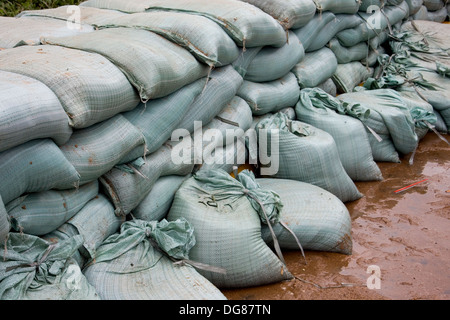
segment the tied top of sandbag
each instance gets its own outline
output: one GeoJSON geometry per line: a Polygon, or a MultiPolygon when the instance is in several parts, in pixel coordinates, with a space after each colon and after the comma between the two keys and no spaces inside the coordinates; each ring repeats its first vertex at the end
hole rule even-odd
{"type": "Polygon", "coordinates": [[[304,107],[311,109],[316,108],[326,109],[330,109],[335,111],[339,114],[348,115],[358,119],[362,121],[366,120],[370,114],[370,109],[364,107],[358,103],[352,103],[341,101],[327,93],[323,90],[319,88],[306,88],[301,91],[300,96],[300,101],[304,107]]]}
{"type": "Polygon", "coordinates": [[[222,169],[217,170],[206,170],[197,172],[194,177],[197,182],[196,188],[199,192],[205,194],[205,205],[216,206],[220,212],[226,207],[230,207],[235,199],[246,196],[254,209],[258,214],[263,223],[268,224],[268,220],[272,224],[279,222],[281,212],[283,206],[279,195],[272,191],[264,189],[257,183],[253,172],[248,170],[244,170],[238,174],[237,179],[235,179],[222,169]]]}
{"type": "Polygon", "coordinates": [[[289,132],[297,136],[302,137],[311,135],[308,125],[304,125],[304,124],[298,121],[294,121],[290,120],[286,114],[281,112],[278,112],[271,116],[263,119],[257,123],[255,128],[258,134],[263,130],[278,130],[284,132],[289,132]]]}
{"type": "Polygon", "coordinates": [[[0,299],[4,299],[5,295],[9,299],[22,300],[29,288],[35,288],[47,284],[52,284],[56,282],[58,277],[63,273],[68,261],[83,244],[83,237],[79,235],[72,237],[58,243],[52,244],[36,236],[26,234],[14,233],[10,233],[5,248],[2,259],[0,261],[0,299]]]}
{"type": "Polygon", "coordinates": [[[143,242],[147,242],[161,252],[163,252],[173,259],[180,260],[188,259],[190,249],[194,246],[196,242],[191,225],[186,219],[181,218],[177,220],[169,222],[165,219],[158,221],[146,221],[138,219],[134,219],[123,223],[120,228],[120,233],[113,234],[104,241],[94,257],[87,265],[113,260],[143,242]]]}

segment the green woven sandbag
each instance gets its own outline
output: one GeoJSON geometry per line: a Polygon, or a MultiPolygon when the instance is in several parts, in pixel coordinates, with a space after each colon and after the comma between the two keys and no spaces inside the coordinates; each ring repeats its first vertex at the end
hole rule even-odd
{"type": "Polygon", "coordinates": [[[330,21],[325,25],[321,28],[308,47],[307,52],[310,52],[318,50],[325,46],[328,42],[334,38],[337,33],[343,30],[355,27],[362,23],[363,21],[358,15],[354,14],[335,14],[335,18],[330,21]]]}
{"type": "Polygon", "coordinates": [[[364,121],[366,125],[376,132],[383,140],[381,141],[373,140],[373,135],[369,135],[373,149],[379,147],[380,154],[373,152],[375,161],[393,161],[388,159],[395,159],[395,154],[392,153],[392,148],[402,154],[407,154],[415,150],[419,141],[415,130],[415,124],[407,105],[400,95],[395,90],[389,89],[378,89],[376,90],[363,90],[356,92],[346,93],[338,96],[339,100],[352,104],[359,104],[365,109],[370,109],[370,116],[364,121]],[[385,147],[387,152],[382,152],[385,147]]]}
{"type": "Polygon", "coordinates": [[[72,129],[69,125],[69,119],[58,99],[52,91],[42,83],[34,79],[18,74],[4,71],[0,71],[0,152],[34,139],[45,138],[51,138],[59,145],[64,143],[68,140],[72,133],[72,129]]]}
{"type": "Polygon", "coordinates": [[[266,244],[261,237],[261,225],[264,211],[271,224],[279,216],[282,206],[277,195],[268,190],[260,188],[254,188],[235,179],[221,169],[200,171],[181,185],[176,194],[167,218],[170,222],[184,217],[193,226],[196,243],[190,252],[190,259],[213,266],[224,268],[227,274],[216,273],[204,270],[198,271],[219,288],[239,288],[269,284],[293,278],[291,274],[277,256],[266,244]]]}
{"type": "Polygon", "coordinates": [[[437,11],[443,8],[445,4],[446,1],[440,0],[423,0],[423,4],[428,10],[429,11],[437,11]]]}
{"type": "MultiPolygon", "coordinates": [[[[277,113],[262,120],[256,125],[256,131],[258,136],[259,148],[263,147],[267,149],[267,153],[271,154],[272,158],[270,174],[262,174],[267,177],[297,180],[313,184],[322,188],[330,192],[339,198],[342,202],[353,201],[362,197],[356,186],[346,172],[339,157],[339,153],[335,142],[333,138],[329,133],[300,121],[289,121],[286,115],[282,113],[277,113]],[[261,146],[261,142],[265,142],[267,138],[267,146],[261,146]],[[273,147],[274,141],[279,146],[273,147]]],[[[267,166],[262,163],[261,167],[267,166]]]]}
{"type": "Polygon", "coordinates": [[[165,218],[170,209],[176,192],[183,182],[191,176],[190,174],[185,176],[171,175],[160,177],[155,183],[152,189],[147,195],[131,213],[134,218],[147,221],[159,221],[165,218]]]}
{"type": "Polygon", "coordinates": [[[72,37],[60,38],[44,38],[45,43],[101,54],[106,57],[124,73],[130,82],[138,91],[143,102],[156,98],[163,97],[198,79],[207,75],[208,67],[197,60],[187,50],[155,33],[149,31],[131,28],[113,28],[99,30],[92,33],[72,37]]]}
{"type": "Polygon", "coordinates": [[[90,7],[67,5],[54,8],[34,10],[25,10],[19,13],[16,17],[44,17],[63,20],[63,21],[73,23],[73,25],[68,24],[74,28],[78,27],[77,23],[80,23],[90,25],[97,26],[110,19],[126,15],[126,13],[114,10],[109,10],[90,7]],[[79,22],[74,20],[79,12],[79,22]]]}
{"type": "Polygon", "coordinates": [[[328,44],[327,46],[332,50],[336,57],[338,64],[344,64],[356,61],[360,61],[367,57],[369,53],[369,49],[367,43],[363,42],[359,43],[354,46],[350,47],[345,47],[341,45],[339,41],[334,37],[328,44]]]}
{"type": "Polygon", "coordinates": [[[82,236],[75,236],[59,243],[53,244],[33,235],[14,233],[10,233],[4,250],[2,250],[0,262],[0,300],[99,300],[99,296],[94,288],[87,280],[76,261],[71,258],[82,244],[83,240],[82,236]]]}
{"type": "Polygon", "coordinates": [[[335,84],[337,89],[337,93],[345,93],[352,92],[354,89],[356,87],[365,81],[371,76],[373,75],[374,69],[372,68],[368,68],[358,61],[342,64],[338,64],[336,71],[331,78],[335,84]]]}
{"type": "Polygon", "coordinates": [[[368,115],[363,110],[359,110],[358,106],[346,106],[338,99],[329,95],[319,88],[312,89],[302,89],[299,101],[295,109],[298,120],[304,122],[329,133],[335,141],[341,162],[346,172],[353,181],[377,181],[382,180],[382,176],[381,172],[373,158],[370,144],[366,129],[361,121],[368,115]]]}
{"type": "Polygon", "coordinates": [[[145,159],[140,158],[133,162],[115,167],[101,177],[99,179],[106,193],[115,206],[115,213],[118,215],[127,215],[141,202],[150,191],[158,179],[162,176],[175,174],[184,176],[192,172],[194,165],[194,160],[193,143],[186,140],[180,139],[182,141],[173,141],[169,140],[156,151],[145,157],[145,159]],[[179,162],[174,162],[174,157],[178,157],[179,162]]]}
{"type": "Polygon", "coordinates": [[[445,6],[440,9],[435,11],[432,11],[428,10],[428,18],[427,20],[438,23],[442,23],[446,21],[448,16],[448,12],[446,7],[445,6]]]}
{"type": "Polygon", "coordinates": [[[156,33],[185,48],[195,56],[200,61],[211,66],[223,66],[231,63],[238,58],[239,50],[235,43],[221,27],[206,17],[180,12],[170,12],[159,11],[155,12],[128,14],[121,17],[114,17],[98,26],[102,28],[127,27],[147,30],[156,33]]]}
{"type": "Polygon", "coordinates": [[[409,7],[409,15],[412,16],[418,12],[422,6],[423,4],[423,0],[405,0],[409,7]]]}
{"type": "Polygon", "coordinates": [[[119,232],[108,237],[98,249],[96,256],[88,263],[83,272],[88,280],[96,289],[102,300],[226,300],[225,296],[210,282],[202,276],[190,264],[190,250],[196,240],[191,226],[188,221],[181,219],[174,221],[144,221],[137,218],[124,223],[121,227],[119,232]]]}
{"type": "Polygon", "coordinates": [[[85,6],[117,10],[132,13],[147,11],[177,11],[204,16],[212,20],[221,26],[239,46],[248,47],[254,47],[267,45],[282,46],[286,41],[285,29],[272,17],[260,9],[244,2],[232,0],[138,0],[131,2],[124,0],[88,0],[81,5],[85,6]]]}
{"type": "Polygon", "coordinates": [[[262,115],[271,112],[275,112],[283,108],[295,106],[298,100],[300,92],[300,88],[296,77],[291,71],[278,80],[260,83],[245,80],[239,89],[237,95],[244,99],[249,104],[254,115],[262,115]]]}
{"type": "Polygon", "coordinates": [[[75,168],[80,175],[80,185],[95,180],[118,164],[124,162],[131,161],[145,154],[144,145],[144,138],[140,131],[134,126],[122,115],[119,114],[111,118],[86,128],[75,130],[68,142],[60,147],[64,155],[75,168]]]}
{"type": "Polygon", "coordinates": [[[334,13],[341,13],[354,14],[358,12],[361,2],[360,0],[314,0],[315,3],[318,11],[330,11],[334,13]]]}
{"type": "Polygon", "coordinates": [[[90,183],[75,189],[61,191],[53,190],[27,194],[9,202],[6,208],[11,221],[11,226],[15,231],[40,236],[48,233],[56,229],[72,217],[85,206],[86,203],[98,194],[98,182],[94,181],[90,183]]]}
{"type": "Polygon", "coordinates": [[[0,51],[0,70],[14,72],[34,78],[45,84],[56,94],[70,119],[70,124],[76,128],[87,127],[111,117],[118,113],[133,109],[139,102],[139,96],[122,72],[108,60],[101,55],[57,46],[43,45],[39,46],[23,46],[8,50],[0,51]]]}
{"type": "Polygon", "coordinates": [[[361,4],[359,8],[359,11],[364,12],[366,12],[371,9],[370,6],[377,6],[377,8],[381,8],[382,6],[382,0],[361,0],[361,4]]]}
{"type": "Polygon", "coordinates": [[[84,260],[95,257],[97,249],[107,237],[117,232],[125,219],[124,217],[119,217],[115,214],[113,204],[101,193],[86,203],[87,204],[70,219],[53,231],[42,236],[44,238],[50,239],[55,238],[68,238],[81,235],[83,239],[82,245],[77,249],[84,260]],[[63,237],[58,235],[63,233],[63,237]]]}
{"type": "Polygon", "coordinates": [[[236,71],[232,65],[227,66],[214,69],[208,77],[208,80],[201,94],[196,97],[187,111],[181,122],[177,126],[178,128],[186,130],[191,133],[194,131],[194,121],[201,121],[202,125],[206,125],[216,116],[220,113],[223,109],[235,96],[239,88],[243,82],[242,76],[236,71]]]}
{"type": "MultiPolygon", "coordinates": [[[[351,255],[353,249],[351,226],[351,218],[347,208],[339,199],[329,192],[321,188],[311,184],[293,180],[285,179],[260,178],[256,180],[263,188],[276,192],[280,197],[283,204],[283,209],[281,218],[289,229],[295,234],[301,246],[305,250],[334,252],[351,255]]],[[[295,239],[289,231],[279,223],[273,226],[276,237],[282,249],[291,250],[298,250],[298,245],[295,239]]],[[[272,244],[273,240],[268,226],[262,226],[262,237],[268,244],[272,244]]]]}
{"type": "Polygon", "coordinates": [[[277,20],[286,30],[299,28],[307,24],[314,15],[316,11],[315,3],[311,0],[239,0],[241,1],[249,3],[263,10],[277,20]]]}
{"type": "Polygon", "coordinates": [[[142,132],[145,140],[146,153],[152,153],[159,149],[163,143],[167,141],[178,125],[186,115],[195,98],[201,94],[208,80],[205,77],[185,86],[170,95],[161,98],[149,100],[145,103],[140,103],[135,109],[121,114],[138,129],[142,132]]]}
{"type": "Polygon", "coordinates": [[[334,54],[328,47],[324,47],[321,49],[310,53],[306,53],[305,58],[294,67],[291,71],[297,78],[301,89],[306,88],[312,88],[322,83],[329,78],[335,73],[338,63],[334,54]]]}
{"type": "Polygon", "coordinates": [[[244,79],[255,82],[263,82],[276,80],[284,76],[299,62],[303,59],[305,52],[302,44],[294,32],[290,31],[288,33],[289,41],[283,46],[279,48],[268,46],[262,48],[251,61],[247,67],[244,79]]]}
{"type": "Polygon", "coordinates": [[[11,227],[8,214],[4,205],[1,195],[0,196],[0,244],[4,244],[7,239],[8,235],[9,232],[11,227]]]}
{"type": "Polygon", "coordinates": [[[25,143],[0,153],[0,175],[1,179],[0,192],[4,202],[6,204],[24,194],[24,193],[46,191],[52,189],[71,189],[77,186],[79,181],[80,177],[76,170],[53,141],[49,139],[37,139],[25,143]]]}
{"type": "Polygon", "coordinates": [[[8,17],[0,16],[0,49],[12,48],[23,45],[41,45],[41,37],[51,36],[54,37],[65,37],[94,31],[94,27],[84,24],[79,24],[75,29],[68,28],[67,22],[43,17],[25,17],[19,19],[15,17],[8,17]]]}
{"type": "Polygon", "coordinates": [[[366,13],[360,13],[360,15],[365,22],[355,27],[340,31],[336,35],[336,37],[343,46],[350,47],[355,45],[363,41],[367,41],[378,35],[382,31],[389,29],[389,26],[392,26],[401,21],[409,16],[409,8],[407,2],[403,2],[397,6],[385,6],[380,10],[376,10],[373,14],[372,12],[366,13]]]}
{"type": "Polygon", "coordinates": [[[336,19],[335,15],[330,12],[324,12],[321,14],[317,14],[304,26],[300,28],[294,29],[292,30],[297,36],[306,53],[308,51],[310,46],[315,40],[317,36],[326,25],[336,19]]]}
{"type": "Polygon", "coordinates": [[[332,78],[329,78],[322,83],[316,86],[316,88],[320,88],[321,89],[332,96],[336,96],[337,94],[337,87],[332,78]]]}

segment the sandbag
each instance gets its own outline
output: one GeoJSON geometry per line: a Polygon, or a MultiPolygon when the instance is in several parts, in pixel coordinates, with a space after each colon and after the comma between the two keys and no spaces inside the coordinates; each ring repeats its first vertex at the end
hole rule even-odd
{"type": "Polygon", "coordinates": [[[165,218],[171,207],[176,192],[183,182],[192,176],[190,174],[185,176],[170,175],[161,177],[156,181],[153,187],[146,197],[141,201],[137,207],[132,210],[131,214],[136,219],[148,221],[159,221],[165,218]]]}
{"type": "MultiPolygon", "coordinates": [[[[286,267],[261,238],[261,229],[262,217],[269,223],[274,223],[279,215],[282,207],[278,196],[270,191],[258,187],[254,188],[245,181],[235,179],[223,170],[208,170],[198,172],[183,183],[176,193],[172,206],[167,216],[170,222],[184,217],[193,226],[196,243],[190,252],[190,259],[225,269],[226,274],[212,272],[205,270],[198,271],[219,288],[240,288],[273,283],[293,278],[286,267]]],[[[249,176],[250,182],[254,181],[254,177],[249,176]]]]}
{"type": "MultiPolygon", "coordinates": [[[[288,227],[296,236],[304,250],[334,252],[351,255],[353,246],[352,242],[351,223],[350,215],[346,207],[337,197],[325,190],[314,185],[294,180],[282,179],[259,178],[255,180],[264,188],[276,192],[280,197],[283,204],[282,219],[288,227]]],[[[277,239],[282,249],[291,250],[298,250],[298,245],[291,233],[279,223],[273,226],[273,228],[277,239]]],[[[269,228],[266,226],[262,226],[262,238],[270,245],[273,240],[269,228]]]]}
{"type": "Polygon", "coordinates": [[[83,129],[76,130],[67,143],[60,147],[64,155],[77,171],[80,175],[80,185],[96,180],[111,169],[117,164],[131,161],[144,155],[145,154],[144,145],[144,139],[140,131],[135,127],[122,115],[118,114],[112,118],[83,129]]]}
{"type": "Polygon", "coordinates": [[[369,7],[374,5],[381,9],[383,1],[384,0],[361,0],[361,4],[359,8],[359,11],[363,12],[367,12],[368,9],[372,9],[369,7]]]}
{"type": "Polygon", "coordinates": [[[139,96],[120,69],[104,57],[98,54],[56,46],[43,45],[39,46],[23,46],[8,50],[0,51],[0,69],[21,74],[38,80],[45,84],[56,94],[69,117],[70,125],[76,128],[83,128],[110,118],[118,113],[133,109],[139,102],[139,96]]]}
{"type": "Polygon", "coordinates": [[[202,0],[139,0],[131,2],[120,0],[89,0],[80,5],[85,6],[117,10],[132,13],[147,11],[173,11],[184,12],[204,16],[212,20],[221,26],[239,46],[248,47],[254,47],[267,45],[282,46],[286,41],[286,35],[282,26],[272,17],[260,9],[254,6],[241,1],[217,0],[212,1],[202,0]]]}
{"type": "Polygon", "coordinates": [[[299,97],[300,89],[296,76],[291,71],[278,80],[261,83],[253,82],[245,80],[239,89],[237,95],[244,99],[249,104],[254,115],[262,115],[271,112],[275,112],[286,107],[293,107],[297,102],[299,97]]]}
{"type": "Polygon", "coordinates": [[[295,34],[303,46],[306,53],[313,42],[314,42],[317,36],[326,25],[336,19],[335,15],[332,13],[327,11],[320,14],[315,14],[313,18],[304,26],[300,28],[297,28],[292,30],[295,34]]]}
{"type": "Polygon", "coordinates": [[[90,183],[75,189],[61,191],[53,190],[27,194],[9,202],[6,208],[11,221],[11,227],[16,231],[38,236],[46,234],[58,228],[82,209],[86,203],[98,195],[98,182],[94,181],[90,183]]]}
{"type": "Polygon", "coordinates": [[[432,11],[428,10],[428,18],[427,20],[439,23],[443,23],[447,19],[448,15],[448,12],[446,7],[442,7],[441,9],[434,11],[432,11]]]}
{"type": "Polygon", "coordinates": [[[128,14],[121,17],[114,17],[109,20],[102,23],[99,28],[108,28],[127,27],[147,30],[156,33],[177,44],[185,48],[191,53],[200,61],[210,66],[223,66],[231,63],[237,59],[239,52],[238,48],[234,42],[221,27],[206,17],[180,12],[170,12],[159,11],[155,12],[128,14]]]}
{"type": "Polygon", "coordinates": [[[173,140],[167,142],[156,151],[149,155],[144,159],[140,158],[132,162],[115,167],[99,178],[99,180],[104,188],[107,195],[114,205],[116,215],[126,215],[132,211],[145,197],[150,191],[157,180],[162,176],[175,174],[184,176],[192,172],[194,165],[193,145],[192,141],[184,140],[178,141],[179,137],[173,137],[173,140]]]}
{"type": "Polygon", "coordinates": [[[354,14],[358,12],[361,1],[359,0],[314,0],[315,3],[318,11],[330,11],[334,13],[341,13],[354,14]]]}
{"type": "MultiPolygon", "coordinates": [[[[272,169],[273,174],[263,174],[263,177],[268,177],[297,180],[313,184],[322,188],[330,192],[339,198],[342,202],[353,201],[362,197],[356,186],[346,172],[340,160],[336,144],[333,138],[329,133],[300,121],[289,121],[286,115],[281,113],[277,113],[262,120],[256,126],[256,131],[258,136],[259,148],[263,147],[267,149],[267,153],[275,157],[274,161],[278,162],[278,166],[272,169]],[[272,147],[273,139],[278,145],[278,150],[272,147]],[[263,146],[265,141],[268,146],[263,146]]],[[[274,162],[270,164],[274,167],[274,162]]]]}
{"type": "Polygon", "coordinates": [[[78,36],[62,38],[44,38],[44,43],[101,54],[107,58],[123,72],[139,93],[142,103],[151,99],[163,97],[198,79],[208,75],[208,67],[197,60],[187,50],[155,33],[145,30],[130,28],[110,28],[78,36]],[[117,43],[123,44],[118,47],[117,43]]]}
{"type": "Polygon", "coordinates": [[[358,15],[352,14],[335,14],[335,18],[333,19],[325,25],[321,29],[314,38],[312,42],[308,47],[307,52],[315,51],[320,49],[326,45],[330,40],[334,38],[337,33],[343,30],[355,27],[364,22],[358,15]]]}
{"type": "Polygon", "coordinates": [[[360,61],[367,57],[369,53],[369,49],[367,43],[363,42],[359,43],[354,46],[350,47],[345,47],[341,45],[339,41],[334,37],[328,44],[327,46],[332,50],[336,57],[338,64],[344,64],[356,61],[360,61]]]}
{"type": "Polygon", "coordinates": [[[405,0],[409,7],[409,15],[412,16],[418,12],[423,4],[423,0],[405,0]]]}
{"type": "Polygon", "coordinates": [[[203,126],[204,125],[208,124],[217,114],[221,112],[226,105],[228,103],[232,100],[243,82],[242,76],[236,71],[232,65],[230,65],[223,67],[214,69],[208,77],[208,80],[201,94],[196,97],[183,118],[177,127],[191,133],[194,131],[194,121],[201,121],[203,126]]]}
{"type": "Polygon", "coordinates": [[[305,52],[303,45],[293,31],[288,32],[289,41],[283,46],[279,48],[268,46],[263,47],[255,56],[251,61],[246,69],[244,79],[249,81],[258,82],[274,81],[284,76],[298,63],[304,58],[305,52]]]}
{"type": "Polygon", "coordinates": [[[241,1],[249,3],[261,9],[276,19],[286,30],[299,28],[307,24],[314,15],[316,11],[316,6],[313,0],[277,0],[273,1],[267,0],[239,0],[241,1]]]}
{"type": "Polygon", "coordinates": [[[121,114],[138,129],[140,130],[145,140],[146,154],[152,153],[159,149],[170,137],[172,133],[185,116],[194,100],[197,97],[201,94],[207,83],[208,79],[202,78],[192,83],[185,86],[170,95],[161,98],[149,100],[145,103],[140,103],[137,107],[130,111],[121,114]]]}
{"type": "Polygon", "coordinates": [[[429,11],[437,11],[443,8],[445,4],[445,1],[441,0],[423,0],[423,4],[427,9],[429,11]]]}
{"type": "Polygon", "coordinates": [[[305,58],[294,67],[291,71],[296,76],[301,89],[306,88],[312,88],[322,83],[333,75],[336,71],[338,63],[335,55],[329,48],[323,47],[322,49],[305,54],[305,58]]]}
{"type": "Polygon", "coordinates": [[[419,141],[415,130],[415,125],[409,109],[399,93],[391,89],[379,89],[375,90],[363,90],[356,92],[347,93],[337,96],[342,101],[353,104],[360,104],[363,109],[370,109],[369,117],[365,120],[365,124],[377,133],[384,140],[380,141],[374,140],[373,135],[369,134],[373,150],[373,156],[376,161],[391,161],[396,158],[395,153],[392,153],[392,148],[402,154],[407,154],[415,150],[419,141]],[[377,147],[380,152],[374,152],[377,147]],[[388,148],[384,154],[383,148],[388,148]]]}
{"type": "Polygon", "coordinates": [[[19,13],[16,17],[44,17],[62,20],[66,22],[70,22],[69,26],[77,29],[79,23],[90,25],[96,27],[105,21],[118,18],[127,14],[116,10],[109,10],[90,7],[67,5],[54,8],[34,10],[25,10],[19,13]],[[79,12],[79,21],[74,20],[76,18],[79,12]]]}
{"type": "Polygon", "coordinates": [[[218,289],[202,276],[189,263],[190,251],[196,240],[189,222],[183,219],[169,222],[165,219],[160,222],[135,219],[126,222],[120,227],[120,232],[112,235],[105,240],[99,248],[95,258],[88,262],[84,272],[87,279],[96,289],[103,300],[226,300],[226,298],[218,289]],[[177,260],[182,264],[176,265],[177,260]]]}
{"type": "Polygon", "coordinates": [[[37,139],[25,143],[0,153],[0,177],[2,177],[2,182],[0,185],[0,193],[5,204],[7,204],[25,193],[45,191],[52,189],[71,189],[77,186],[80,178],[79,174],[67,159],[55,143],[49,139],[37,139]]]}
{"type": "Polygon", "coordinates": [[[358,110],[358,106],[349,106],[345,105],[339,100],[329,95],[319,88],[312,89],[302,89],[299,101],[295,108],[297,119],[329,133],[335,141],[341,162],[346,172],[353,181],[378,181],[382,180],[382,176],[381,172],[373,158],[370,144],[366,129],[361,121],[364,120],[367,115],[358,110]]]}
{"type": "Polygon", "coordinates": [[[9,233],[11,227],[8,214],[4,205],[1,195],[0,196],[0,244],[4,245],[8,237],[8,233],[9,233]]]}
{"type": "Polygon", "coordinates": [[[86,279],[76,261],[71,258],[74,253],[82,244],[83,240],[82,236],[76,236],[55,244],[50,243],[34,235],[15,233],[10,233],[5,249],[1,251],[0,268],[0,299],[5,300],[101,300],[95,289],[86,279]]]}
{"type": "Polygon", "coordinates": [[[332,96],[336,96],[337,94],[337,87],[332,78],[329,78],[322,83],[316,86],[316,88],[320,88],[321,89],[332,96]]]}
{"type": "Polygon", "coordinates": [[[106,238],[118,231],[125,218],[121,217],[115,215],[113,206],[110,201],[101,193],[92,199],[78,212],[70,219],[55,230],[43,236],[46,238],[51,238],[61,233],[65,234],[65,237],[72,237],[81,235],[83,239],[82,245],[78,249],[79,252],[84,259],[83,261],[89,260],[96,256],[97,249],[103,242],[106,238]]]}
{"type": "Polygon", "coordinates": [[[352,92],[355,87],[366,81],[369,77],[373,75],[374,69],[372,68],[368,68],[358,61],[348,63],[344,64],[338,64],[336,71],[331,78],[335,84],[337,89],[337,93],[345,93],[352,92]]]}
{"type": "Polygon", "coordinates": [[[2,16],[0,19],[0,48],[6,49],[24,45],[41,45],[41,37],[45,37],[49,36],[54,37],[60,37],[73,36],[79,34],[86,33],[95,31],[93,27],[85,24],[79,24],[75,29],[68,28],[67,22],[43,17],[26,17],[18,19],[17,17],[6,17],[2,16]]]}
{"type": "Polygon", "coordinates": [[[427,9],[423,4],[418,11],[413,15],[412,16],[412,20],[428,20],[428,11],[427,9]]]}
{"type": "Polygon", "coordinates": [[[32,78],[11,72],[0,71],[0,152],[34,139],[47,138],[51,138],[58,145],[64,144],[70,137],[72,133],[72,129],[69,125],[69,119],[58,99],[52,91],[42,83],[32,78]]]}

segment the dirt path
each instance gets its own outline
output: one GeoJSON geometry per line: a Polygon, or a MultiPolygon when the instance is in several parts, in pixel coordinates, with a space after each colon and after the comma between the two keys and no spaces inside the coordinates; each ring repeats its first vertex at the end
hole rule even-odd
{"type": "MultiPolygon", "coordinates": [[[[391,163],[378,163],[385,179],[380,182],[371,182],[357,183],[358,188],[365,196],[360,200],[347,204],[352,220],[353,254],[349,256],[325,252],[305,252],[308,264],[304,264],[300,253],[295,251],[284,253],[289,270],[296,276],[295,280],[259,287],[223,291],[229,300],[331,300],[372,300],[394,299],[409,300],[417,299],[436,300],[450,300],[450,147],[433,133],[429,133],[421,140],[412,165],[408,163],[409,155],[402,158],[401,164],[391,163]],[[367,273],[369,266],[380,272],[379,282],[375,272],[367,273]],[[400,192],[395,191],[418,182],[415,186],[400,192]]],[[[450,140],[449,136],[445,135],[446,139],[450,140]]]]}

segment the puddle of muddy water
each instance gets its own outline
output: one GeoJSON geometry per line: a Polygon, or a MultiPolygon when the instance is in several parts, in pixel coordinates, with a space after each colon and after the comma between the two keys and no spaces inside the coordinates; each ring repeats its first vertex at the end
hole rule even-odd
{"type": "Polygon", "coordinates": [[[357,188],[365,195],[362,199],[346,204],[352,219],[353,252],[350,256],[334,253],[305,251],[308,265],[305,265],[300,252],[292,251],[284,253],[288,268],[297,279],[259,287],[222,291],[229,300],[347,300],[392,299],[411,300],[415,299],[442,300],[450,300],[450,239],[449,235],[450,223],[450,147],[431,132],[421,140],[412,165],[409,164],[409,155],[402,157],[400,163],[378,163],[383,175],[383,181],[369,182],[356,182],[357,188]],[[395,191],[426,179],[427,180],[400,192],[395,191]],[[370,265],[378,268],[379,274],[374,272],[368,273],[370,265]]]}

